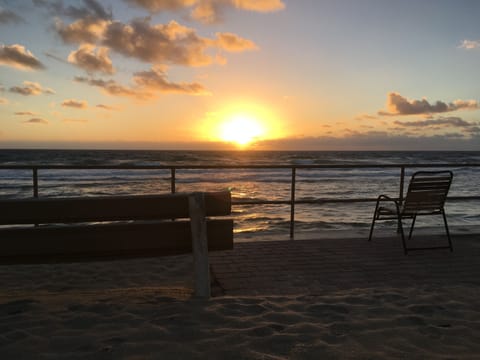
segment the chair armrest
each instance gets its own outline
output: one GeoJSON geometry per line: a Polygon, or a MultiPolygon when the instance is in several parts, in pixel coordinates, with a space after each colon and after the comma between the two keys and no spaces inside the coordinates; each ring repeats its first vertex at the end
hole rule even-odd
{"type": "Polygon", "coordinates": [[[390,201],[394,202],[398,207],[399,205],[398,201],[386,195],[382,195],[384,194],[380,195],[379,195],[377,199],[377,203],[381,201],[390,201]]]}

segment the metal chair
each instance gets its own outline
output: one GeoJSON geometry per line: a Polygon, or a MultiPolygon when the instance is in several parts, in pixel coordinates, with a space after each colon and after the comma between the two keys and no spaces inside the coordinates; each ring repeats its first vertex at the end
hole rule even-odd
{"type": "Polygon", "coordinates": [[[396,219],[398,222],[398,230],[401,234],[402,242],[405,254],[412,250],[441,249],[453,249],[444,208],[444,204],[452,181],[453,175],[452,171],[420,171],[413,174],[403,204],[396,200],[391,198],[386,195],[380,195],[377,199],[376,206],[371,227],[368,241],[371,241],[376,220],[381,220],[396,219]],[[438,215],[442,214],[449,246],[421,247],[408,248],[403,229],[402,219],[412,219],[408,240],[411,239],[413,230],[417,216],[432,215],[438,215]],[[394,208],[381,205],[385,200],[393,204],[394,208]]]}

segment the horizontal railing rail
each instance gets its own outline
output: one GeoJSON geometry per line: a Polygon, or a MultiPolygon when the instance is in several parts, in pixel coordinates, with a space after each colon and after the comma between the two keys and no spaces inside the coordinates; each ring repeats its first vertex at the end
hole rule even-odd
{"type": "MultiPolygon", "coordinates": [[[[430,168],[473,168],[480,167],[480,163],[443,163],[439,164],[431,163],[405,163],[403,164],[320,164],[316,165],[308,164],[291,164],[285,165],[267,164],[263,165],[251,164],[229,165],[0,165],[0,170],[27,170],[32,171],[32,190],[34,198],[39,196],[39,170],[46,170],[159,170],[170,170],[170,193],[176,193],[177,170],[232,170],[247,169],[256,170],[267,169],[290,170],[291,174],[290,193],[290,200],[241,199],[232,198],[232,206],[265,205],[290,205],[290,237],[294,238],[295,216],[295,205],[306,204],[345,203],[376,202],[377,198],[330,198],[296,199],[297,170],[312,169],[400,169],[400,176],[399,194],[394,200],[404,201],[405,169],[430,168]]],[[[480,195],[470,195],[468,196],[449,196],[448,199],[454,201],[471,201],[480,200],[480,195]]]]}

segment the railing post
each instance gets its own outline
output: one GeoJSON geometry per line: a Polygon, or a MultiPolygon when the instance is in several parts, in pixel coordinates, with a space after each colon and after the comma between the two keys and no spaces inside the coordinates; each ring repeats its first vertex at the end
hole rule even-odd
{"type": "Polygon", "coordinates": [[[176,177],[175,169],[173,166],[171,169],[171,192],[172,194],[176,192],[176,182],[175,175],[176,177]]]}
{"type": "Polygon", "coordinates": [[[38,169],[35,167],[32,168],[33,173],[33,177],[32,175],[33,181],[33,197],[37,198],[38,196],[38,169]]]}
{"type": "Polygon", "coordinates": [[[405,166],[402,165],[401,168],[400,180],[399,197],[399,204],[401,205],[403,202],[404,186],[405,170],[405,166]]]}
{"type": "MultiPolygon", "coordinates": [[[[403,164],[401,167],[400,179],[399,196],[399,198],[398,200],[400,207],[403,203],[404,185],[405,171],[405,167],[403,164]]],[[[402,231],[401,225],[402,226],[400,219],[398,220],[397,229],[397,233],[401,233],[402,231]]]]}
{"type": "Polygon", "coordinates": [[[296,177],[296,168],[292,166],[291,181],[291,197],[290,202],[291,200],[290,223],[290,239],[293,239],[294,237],[295,214],[295,197],[296,177]]]}

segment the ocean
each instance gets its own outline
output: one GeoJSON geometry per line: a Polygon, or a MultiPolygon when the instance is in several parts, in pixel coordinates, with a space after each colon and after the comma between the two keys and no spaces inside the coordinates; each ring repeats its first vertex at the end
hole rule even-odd
{"type": "MultiPolygon", "coordinates": [[[[8,169],[9,166],[106,166],[129,167],[180,166],[175,172],[175,188],[177,192],[230,190],[234,199],[233,212],[236,239],[258,239],[264,237],[288,237],[290,229],[290,205],[275,202],[289,201],[291,194],[292,170],[288,166],[300,166],[296,171],[295,197],[297,201],[308,201],[318,199],[345,199],[376,198],[380,193],[398,197],[400,180],[400,165],[413,164],[433,165],[448,164],[455,175],[449,196],[480,196],[480,166],[466,166],[480,163],[480,152],[414,152],[288,151],[284,152],[262,151],[159,151],[103,150],[0,150],[0,198],[22,198],[32,196],[32,170],[8,169]],[[214,169],[187,169],[192,166],[218,166],[214,169]],[[271,203],[250,205],[237,202],[260,201],[271,203]],[[313,165],[332,166],[331,168],[300,168],[313,165]],[[398,165],[398,167],[365,167],[368,165],[398,165]],[[346,165],[354,166],[350,168],[337,167],[346,165]],[[239,168],[221,168],[234,166],[239,168]]],[[[96,169],[39,169],[38,174],[39,196],[90,196],[170,193],[171,189],[171,169],[96,169]]],[[[368,231],[375,206],[373,202],[348,202],[326,203],[308,204],[295,204],[295,235],[343,230],[350,231],[368,231]]],[[[480,226],[480,200],[461,201],[449,200],[446,205],[447,218],[452,229],[480,226]]],[[[429,217],[424,220],[419,218],[416,226],[434,226],[442,218],[429,217]]],[[[406,167],[405,187],[412,173],[423,168],[406,167]]],[[[393,223],[385,223],[385,227],[394,228],[393,223]]]]}

